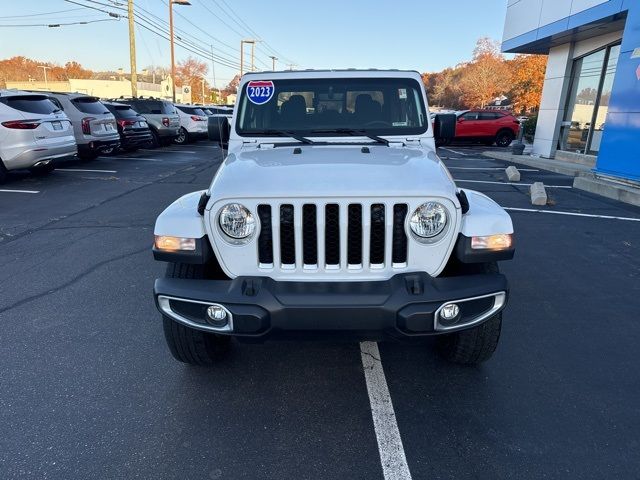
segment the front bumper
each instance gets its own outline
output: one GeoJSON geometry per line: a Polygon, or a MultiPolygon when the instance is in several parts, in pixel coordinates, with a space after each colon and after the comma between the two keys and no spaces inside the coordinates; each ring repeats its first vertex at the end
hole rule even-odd
{"type": "Polygon", "coordinates": [[[315,337],[325,332],[331,338],[343,335],[362,339],[399,338],[419,337],[465,329],[481,323],[503,309],[506,304],[508,289],[506,278],[500,274],[483,274],[444,278],[434,278],[424,273],[398,274],[387,281],[365,282],[280,282],[264,277],[241,277],[231,280],[196,280],[165,278],[155,280],[154,291],[156,304],[161,313],[192,328],[241,337],[258,339],[283,334],[312,333],[315,337]],[[211,304],[221,305],[229,314],[229,323],[223,327],[211,325],[206,319],[206,309],[211,304]],[[454,323],[446,322],[437,315],[441,307],[453,301],[460,306],[460,315],[454,323]]]}

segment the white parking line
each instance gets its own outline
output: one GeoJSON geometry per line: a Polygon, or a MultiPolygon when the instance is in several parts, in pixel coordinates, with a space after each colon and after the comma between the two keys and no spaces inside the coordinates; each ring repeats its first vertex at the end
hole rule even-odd
{"type": "Polygon", "coordinates": [[[553,214],[560,215],[573,216],[594,218],[609,219],[619,220],[623,221],[627,221],[640,222],[640,218],[626,217],[612,216],[606,215],[588,214],[571,212],[559,211],[546,210],[534,209],[518,208],[514,207],[503,207],[505,210],[512,211],[539,213],[553,214]]]}
{"type": "Polygon", "coordinates": [[[384,480],[412,480],[405,454],[383,368],[381,363],[379,350],[376,342],[360,342],[361,356],[370,403],[373,421],[383,473],[384,480]]]}
{"type": "Polygon", "coordinates": [[[472,154],[470,154],[466,153],[450,149],[441,147],[442,150],[444,150],[457,154],[464,156],[468,156],[472,154]]]}
{"type": "Polygon", "coordinates": [[[88,169],[83,169],[61,168],[57,168],[54,170],[58,171],[67,172],[87,172],[108,173],[117,173],[117,171],[113,170],[88,169]]]}
{"type": "Polygon", "coordinates": [[[119,160],[135,160],[144,161],[157,162],[161,162],[164,161],[160,159],[148,158],[128,157],[127,157],[113,157],[119,160]]]}
{"type": "Polygon", "coordinates": [[[177,149],[173,149],[169,150],[160,151],[157,153],[184,153],[193,154],[200,153],[202,152],[190,151],[183,150],[177,149]]]}
{"type": "MultiPolygon", "coordinates": [[[[477,183],[484,184],[510,185],[519,186],[530,186],[533,184],[529,183],[509,182],[490,181],[472,180],[454,179],[455,182],[477,183]]],[[[544,184],[545,188],[562,188],[569,189],[573,188],[572,186],[562,185],[548,185],[544,184]]]]}
{"type": "Polygon", "coordinates": [[[20,193],[33,194],[37,194],[41,192],[39,191],[26,190],[8,189],[0,189],[0,192],[7,193],[20,193]]]}
{"type": "MultiPolygon", "coordinates": [[[[459,167],[447,166],[447,169],[452,170],[505,170],[505,168],[499,167],[459,167]]],[[[518,168],[519,171],[535,172],[539,172],[541,170],[535,169],[518,168]]]]}

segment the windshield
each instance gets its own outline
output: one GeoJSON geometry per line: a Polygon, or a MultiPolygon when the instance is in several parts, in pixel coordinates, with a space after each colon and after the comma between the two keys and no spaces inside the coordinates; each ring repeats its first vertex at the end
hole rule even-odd
{"type": "Polygon", "coordinates": [[[237,133],[242,136],[270,136],[277,132],[289,134],[312,136],[342,136],[366,133],[376,135],[417,135],[427,131],[428,125],[422,94],[422,86],[414,80],[405,78],[328,78],[324,79],[292,79],[269,81],[255,81],[246,83],[242,91],[236,127],[237,133]]]}

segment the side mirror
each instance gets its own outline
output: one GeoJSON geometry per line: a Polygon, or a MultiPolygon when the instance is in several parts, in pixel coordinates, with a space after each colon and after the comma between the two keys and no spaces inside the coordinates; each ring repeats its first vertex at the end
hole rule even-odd
{"type": "Polygon", "coordinates": [[[434,138],[439,139],[452,139],[455,137],[456,127],[456,114],[437,114],[435,118],[434,125],[434,138]]]}
{"type": "Polygon", "coordinates": [[[459,116],[457,119],[458,124],[459,123],[461,123],[465,120],[463,116],[459,116]]]}
{"type": "Polygon", "coordinates": [[[228,118],[224,116],[212,116],[208,118],[208,135],[209,139],[217,143],[223,149],[227,150],[230,136],[230,126],[228,118]]]}

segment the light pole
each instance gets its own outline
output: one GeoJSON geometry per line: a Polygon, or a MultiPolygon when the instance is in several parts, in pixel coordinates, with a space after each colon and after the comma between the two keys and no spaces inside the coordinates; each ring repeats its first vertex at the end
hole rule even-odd
{"type": "Polygon", "coordinates": [[[172,99],[175,104],[176,99],[175,86],[175,66],[174,43],[173,20],[173,4],[182,5],[191,5],[188,0],[169,0],[169,24],[170,30],[169,34],[170,38],[171,65],[171,72],[172,94],[172,99]]]}
{"type": "Polygon", "coordinates": [[[44,73],[45,88],[48,89],[48,85],[47,72],[46,74],[47,69],[51,69],[51,67],[43,65],[39,65],[38,68],[42,68],[44,73]]]}
{"type": "Polygon", "coordinates": [[[278,61],[278,58],[274,56],[270,56],[270,57],[272,60],[272,70],[275,71],[275,63],[277,59],[278,61]]]}
{"type": "Polygon", "coordinates": [[[245,40],[241,40],[240,45],[241,43],[240,54],[240,77],[242,77],[244,70],[244,44],[251,44],[252,48],[251,53],[251,70],[254,71],[254,49],[256,41],[252,39],[245,40]]]}

